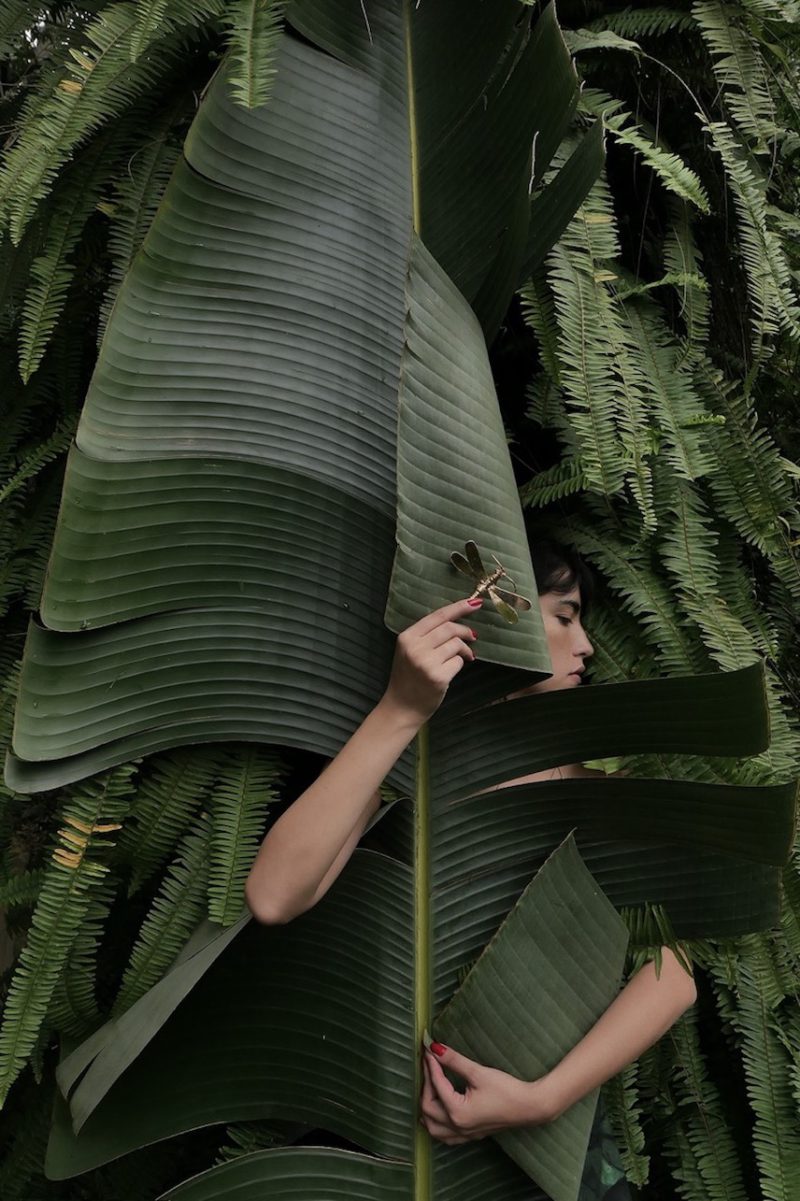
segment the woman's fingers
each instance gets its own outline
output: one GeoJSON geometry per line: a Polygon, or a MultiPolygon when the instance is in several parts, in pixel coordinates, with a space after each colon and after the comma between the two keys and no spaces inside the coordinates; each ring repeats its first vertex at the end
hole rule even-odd
{"type": "Polygon", "coordinates": [[[448,1121],[446,1113],[433,1088],[430,1071],[424,1051],[422,1055],[423,1073],[423,1086],[420,1101],[421,1114],[420,1121],[432,1137],[448,1145],[459,1145],[469,1141],[468,1138],[456,1132],[448,1121]]]}
{"type": "Polygon", "coordinates": [[[409,713],[420,722],[426,722],[440,705],[451,681],[466,661],[472,661],[477,657],[461,635],[472,641],[474,636],[470,627],[457,620],[478,607],[463,600],[440,608],[398,634],[386,696],[393,703],[409,713]]]}
{"type": "Polygon", "coordinates": [[[461,655],[464,660],[471,661],[476,658],[475,652],[460,637],[452,637],[436,648],[436,662],[444,664],[455,655],[461,655]]]}
{"type": "Polygon", "coordinates": [[[468,625],[450,621],[441,623],[432,630],[420,640],[420,646],[433,649],[440,647],[454,637],[458,637],[468,644],[475,642],[478,633],[468,625]]]}
{"type": "MultiPolygon", "coordinates": [[[[405,631],[417,637],[423,637],[443,622],[464,620],[469,614],[477,612],[481,606],[473,603],[466,598],[441,607],[427,614],[411,626],[405,631]]],[[[483,598],[479,596],[478,600],[483,604],[483,598]]]]}
{"type": "Polygon", "coordinates": [[[459,1145],[468,1141],[466,1137],[455,1134],[450,1128],[426,1119],[424,1119],[423,1124],[431,1136],[448,1145],[459,1145]]]}

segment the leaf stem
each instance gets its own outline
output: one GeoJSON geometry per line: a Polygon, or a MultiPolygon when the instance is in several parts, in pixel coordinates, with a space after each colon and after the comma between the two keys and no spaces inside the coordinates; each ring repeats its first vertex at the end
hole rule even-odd
{"type": "MultiPolygon", "coordinates": [[[[430,799],[429,776],[429,732],[426,724],[421,727],[416,740],[416,782],[414,816],[414,990],[416,1046],[415,1051],[415,1098],[419,1097],[422,1085],[421,1048],[424,1030],[431,1025],[432,986],[432,957],[430,895],[430,799]]],[[[420,1122],[416,1121],[414,1165],[415,1178],[414,1201],[430,1201],[432,1194],[432,1148],[430,1135],[420,1122]]]]}

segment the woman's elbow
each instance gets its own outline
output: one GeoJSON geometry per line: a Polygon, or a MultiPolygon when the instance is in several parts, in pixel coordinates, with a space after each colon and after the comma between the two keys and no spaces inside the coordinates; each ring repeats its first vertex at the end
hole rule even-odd
{"type": "Polygon", "coordinates": [[[245,902],[255,920],[264,925],[285,925],[296,915],[280,904],[273,898],[258,896],[246,886],[245,891],[245,902]]]}

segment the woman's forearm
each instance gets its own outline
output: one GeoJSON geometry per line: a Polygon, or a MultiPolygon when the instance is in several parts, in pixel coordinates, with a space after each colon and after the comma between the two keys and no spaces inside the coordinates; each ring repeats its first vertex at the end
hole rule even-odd
{"type": "Polygon", "coordinates": [[[369,818],[378,809],[377,788],[418,731],[420,721],[385,695],[322,773],[277,820],[266,835],[246,881],[245,894],[248,907],[258,920],[269,924],[287,922],[310,907],[320,895],[320,885],[329,873],[328,885],[333,882],[332,866],[339,860],[339,871],[344,865],[343,849],[349,841],[352,850],[369,818]]]}
{"type": "Polygon", "coordinates": [[[657,1041],[696,1000],[695,983],[669,948],[663,946],[661,975],[656,979],[654,962],[649,962],[637,972],[583,1039],[545,1076],[531,1084],[536,1096],[532,1112],[540,1112],[543,1097],[552,1120],[594,1089],[615,1075],[657,1041]]]}

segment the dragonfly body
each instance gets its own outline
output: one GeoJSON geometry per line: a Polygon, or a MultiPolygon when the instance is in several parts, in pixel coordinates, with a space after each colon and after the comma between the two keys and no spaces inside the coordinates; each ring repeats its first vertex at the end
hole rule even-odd
{"type": "Polygon", "coordinates": [[[465,553],[453,552],[450,557],[451,563],[460,571],[472,579],[474,586],[473,597],[487,595],[501,616],[511,623],[518,622],[518,610],[525,611],[531,608],[531,601],[515,592],[499,588],[498,583],[504,577],[510,578],[507,572],[495,555],[491,555],[497,566],[493,571],[487,571],[474,541],[470,540],[465,543],[465,553]]]}

